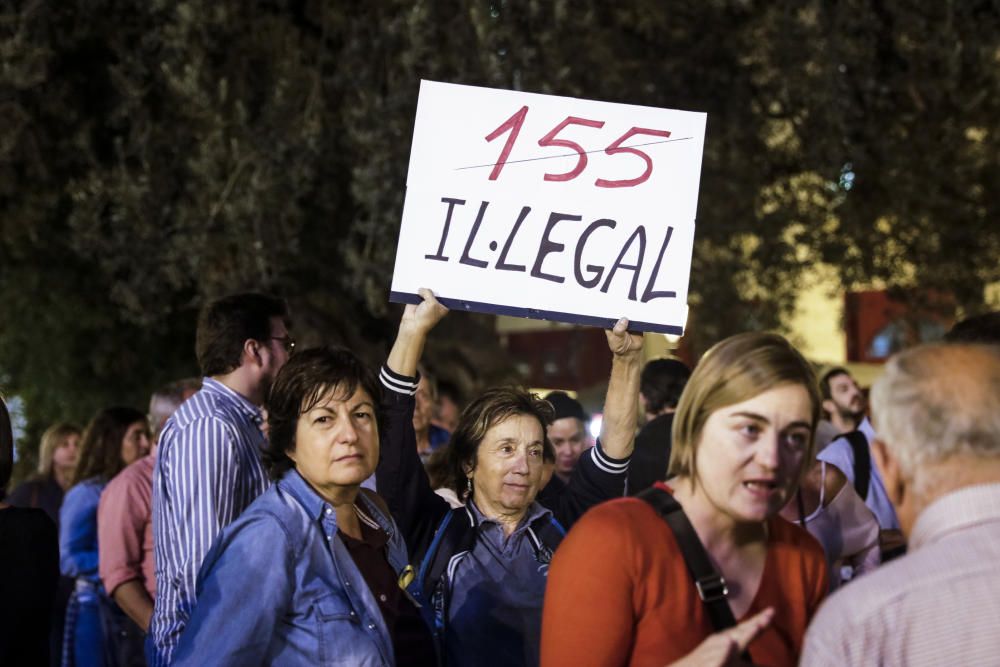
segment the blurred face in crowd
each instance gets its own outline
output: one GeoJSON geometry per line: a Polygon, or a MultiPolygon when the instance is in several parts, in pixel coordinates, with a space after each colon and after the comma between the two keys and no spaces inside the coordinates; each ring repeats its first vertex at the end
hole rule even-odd
{"type": "Polygon", "coordinates": [[[747,400],[715,410],[706,421],[700,437],[695,455],[697,476],[695,495],[700,495],[719,512],[736,523],[759,522],[775,515],[792,496],[800,480],[811,435],[812,421],[812,406],[807,388],[797,384],[783,384],[758,394],[747,400]]]}
{"type": "Polygon", "coordinates": [[[414,428],[417,433],[424,433],[429,429],[430,423],[434,410],[434,404],[429,381],[423,376],[421,376],[414,396],[415,402],[413,421],[414,428]]]}
{"type": "Polygon", "coordinates": [[[124,435],[121,446],[121,458],[125,465],[128,465],[149,453],[151,442],[148,424],[145,420],[131,424],[124,435]]]}
{"type": "Polygon", "coordinates": [[[443,395],[439,398],[437,405],[437,420],[441,427],[452,433],[458,425],[461,411],[456,403],[449,397],[449,396],[443,395]]]}
{"type": "Polygon", "coordinates": [[[837,413],[842,419],[860,421],[864,415],[866,408],[865,396],[852,377],[844,372],[830,377],[828,381],[831,396],[831,400],[824,400],[823,405],[824,409],[831,414],[837,413]]]}
{"type": "Polygon", "coordinates": [[[72,433],[64,437],[59,443],[53,452],[52,461],[54,466],[60,468],[70,468],[76,466],[78,457],[81,438],[79,434],[72,433]]]}
{"type": "Polygon", "coordinates": [[[349,397],[339,387],[332,390],[307,412],[300,415],[296,427],[295,448],[287,453],[304,479],[327,500],[333,500],[338,490],[357,487],[373,473],[378,461],[380,444],[373,399],[359,386],[349,397]]]}
{"type": "Polygon", "coordinates": [[[535,416],[521,414],[514,414],[497,423],[488,430],[477,450],[476,467],[468,473],[472,480],[476,505],[488,517],[508,516],[517,517],[523,515],[540,490],[543,471],[543,426],[535,416]]]}
{"type": "Polygon", "coordinates": [[[548,428],[548,436],[555,450],[556,456],[555,472],[560,475],[567,476],[571,474],[581,454],[587,445],[587,436],[583,422],[575,417],[565,417],[554,421],[548,428]]]}

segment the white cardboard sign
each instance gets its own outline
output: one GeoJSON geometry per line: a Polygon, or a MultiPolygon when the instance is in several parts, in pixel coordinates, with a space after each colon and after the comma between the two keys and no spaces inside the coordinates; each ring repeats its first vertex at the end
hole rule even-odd
{"type": "Polygon", "coordinates": [[[418,303],[417,289],[428,286],[448,308],[519,316],[609,327],[622,316],[630,318],[632,330],[682,334],[687,314],[687,296],[706,114],[421,81],[403,212],[390,298],[393,302],[418,303]]]}

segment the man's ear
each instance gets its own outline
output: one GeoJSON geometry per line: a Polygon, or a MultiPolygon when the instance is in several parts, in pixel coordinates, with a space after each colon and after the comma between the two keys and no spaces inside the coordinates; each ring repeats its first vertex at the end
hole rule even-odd
{"type": "Polygon", "coordinates": [[[824,399],[821,404],[824,411],[829,415],[835,415],[837,412],[836,404],[832,400],[828,399],[824,399]]]}
{"type": "Polygon", "coordinates": [[[885,442],[876,437],[871,444],[871,449],[874,463],[877,467],[882,477],[889,499],[896,507],[902,502],[905,484],[900,471],[898,459],[893,454],[885,442]]]}
{"type": "Polygon", "coordinates": [[[241,365],[248,363],[261,363],[260,350],[260,343],[254,339],[246,339],[244,342],[242,352],[241,365]]]}

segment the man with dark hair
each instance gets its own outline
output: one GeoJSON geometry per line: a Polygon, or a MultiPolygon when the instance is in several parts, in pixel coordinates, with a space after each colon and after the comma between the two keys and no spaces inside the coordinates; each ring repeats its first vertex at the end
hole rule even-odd
{"type": "Polygon", "coordinates": [[[825,371],[820,377],[820,389],[823,400],[822,407],[827,414],[829,420],[836,428],[838,433],[845,433],[858,429],[866,413],[866,402],[864,394],[848,371],[841,367],[834,367],[825,371]]]}
{"type": "Polygon", "coordinates": [[[629,492],[633,495],[648,488],[658,481],[665,479],[671,453],[673,416],[678,402],[691,373],[686,364],[676,359],[663,358],[648,362],[642,372],[640,380],[640,400],[643,406],[646,423],[636,437],[635,448],[630,465],[629,480],[629,492]]]}
{"type": "Polygon", "coordinates": [[[260,457],[265,444],[260,408],[277,374],[295,347],[290,335],[287,308],[281,299],[254,293],[226,296],[207,305],[199,317],[195,349],[204,376],[203,388],[183,404],[167,422],[161,436],[153,483],[153,522],[157,588],[147,650],[150,665],[169,665],[173,651],[193,608],[197,572],[215,537],[270,485],[260,457]]]}
{"type": "Polygon", "coordinates": [[[866,414],[867,401],[851,375],[842,366],[827,369],[820,377],[820,390],[823,400],[822,404],[837,432],[841,434],[818,452],[817,459],[832,465],[842,471],[877,519],[881,530],[881,546],[884,560],[894,557],[903,551],[904,544],[895,510],[890,500],[880,472],[872,461],[871,444],[877,436],[866,414]]]}

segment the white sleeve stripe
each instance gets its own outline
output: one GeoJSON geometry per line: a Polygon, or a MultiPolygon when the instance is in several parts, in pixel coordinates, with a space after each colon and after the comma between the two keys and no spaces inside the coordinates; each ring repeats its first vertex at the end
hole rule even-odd
{"type": "Polygon", "coordinates": [[[415,395],[417,383],[404,381],[399,380],[390,376],[383,367],[380,373],[380,378],[384,386],[390,390],[409,395],[415,395]]]}
{"type": "Polygon", "coordinates": [[[610,459],[604,454],[600,450],[599,446],[594,445],[591,449],[591,458],[596,467],[605,472],[612,474],[621,474],[627,472],[629,461],[617,462],[610,459]]]}

